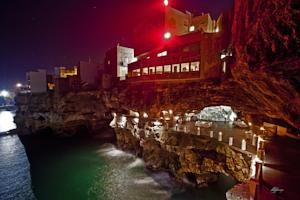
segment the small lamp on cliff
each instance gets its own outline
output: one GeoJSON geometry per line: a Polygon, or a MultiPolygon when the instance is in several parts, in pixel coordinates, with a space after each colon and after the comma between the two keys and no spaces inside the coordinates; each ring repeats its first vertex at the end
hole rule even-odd
{"type": "Polygon", "coordinates": [[[16,88],[21,88],[22,86],[22,84],[20,83],[16,83],[16,88]]]}
{"type": "Polygon", "coordinates": [[[241,150],[246,151],[246,141],[247,140],[243,139],[241,145],[241,150]]]}
{"type": "Polygon", "coordinates": [[[165,40],[169,40],[171,38],[172,34],[169,32],[165,32],[164,34],[164,38],[165,40]]]}
{"type": "Polygon", "coordinates": [[[263,126],[261,128],[260,126],[260,131],[262,131],[262,135],[264,135],[265,129],[263,126]]]}

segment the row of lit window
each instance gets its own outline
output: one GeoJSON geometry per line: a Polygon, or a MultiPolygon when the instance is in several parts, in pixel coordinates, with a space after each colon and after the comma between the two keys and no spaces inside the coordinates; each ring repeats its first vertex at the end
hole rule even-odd
{"type": "Polygon", "coordinates": [[[138,76],[150,75],[159,74],[170,73],[189,72],[195,72],[200,71],[200,63],[199,61],[195,61],[197,62],[185,63],[160,66],[146,67],[139,69],[132,70],[129,76],[135,77],[138,76]]]}

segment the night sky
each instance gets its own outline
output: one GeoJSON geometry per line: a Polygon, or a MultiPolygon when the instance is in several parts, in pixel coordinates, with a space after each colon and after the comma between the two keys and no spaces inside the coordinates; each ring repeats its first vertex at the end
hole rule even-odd
{"type": "MultiPolygon", "coordinates": [[[[11,88],[18,81],[25,82],[25,71],[41,68],[51,69],[56,66],[65,65],[70,66],[76,64],[81,60],[87,60],[90,55],[94,61],[101,63],[106,50],[113,47],[118,43],[130,45],[131,43],[130,37],[134,27],[162,13],[162,0],[51,0],[1,0],[0,7],[0,89],[11,88]]],[[[210,12],[213,17],[217,17],[221,11],[231,9],[233,0],[170,0],[171,5],[182,10],[188,10],[199,15],[202,12],[210,12]]]]}

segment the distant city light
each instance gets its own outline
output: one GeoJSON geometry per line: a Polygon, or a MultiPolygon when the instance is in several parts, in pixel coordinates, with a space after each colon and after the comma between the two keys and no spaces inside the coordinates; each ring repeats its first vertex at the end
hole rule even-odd
{"type": "Polygon", "coordinates": [[[191,32],[195,31],[195,26],[190,26],[189,29],[190,33],[191,32]]]}
{"type": "Polygon", "coordinates": [[[22,84],[21,83],[17,83],[16,86],[17,88],[21,88],[22,86],[22,84]]]}
{"type": "Polygon", "coordinates": [[[167,6],[169,5],[169,1],[168,0],[164,0],[164,5],[167,6]]]}
{"type": "Polygon", "coordinates": [[[0,94],[0,96],[4,97],[8,97],[9,96],[9,92],[5,90],[2,90],[0,94]]]}
{"type": "Polygon", "coordinates": [[[164,35],[165,40],[166,39],[170,39],[172,35],[171,34],[170,32],[166,32],[164,35]]]}

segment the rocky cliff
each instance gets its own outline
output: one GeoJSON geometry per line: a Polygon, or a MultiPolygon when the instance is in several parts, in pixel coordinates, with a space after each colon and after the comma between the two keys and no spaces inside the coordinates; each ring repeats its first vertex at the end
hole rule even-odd
{"type": "Polygon", "coordinates": [[[300,5],[299,1],[295,0],[235,0],[233,13],[232,38],[232,43],[235,50],[235,56],[236,60],[231,69],[233,78],[237,84],[243,88],[246,93],[254,99],[253,103],[260,108],[266,108],[265,114],[271,117],[283,119],[295,127],[300,128],[300,58],[300,5]]]}
{"type": "Polygon", "coordinates": [[[160,141],[152,137],[144,137],[143,134],[138,138],[132,135],[131,130],[116,128],[117,143],[120,148],[131,152],[143,158],[148,168],[155,170],[167,170],[176,178],[180,181],[189,181],[199,187],[208,186],[206,185],[217,180],[219,174],[230,175],[240,182],[244,182],[248,180],[250,176],[251,161],[251,157],[247,154],[227,145],[208,138],[199,136],[186,134],[178,132],[167,132],[160,141]]]}
{"type": "Polygon", "coordinates": [[[15,119],[19,134],[28,134],[35,133],[42,130],[49,130],[55,134],[60,135],[72,135],[81,132],[95,131],[108,126],[110,120],[110,113],[107,109],[102,99],[102,92],[97,92],[88,92],[72,93],[62,96],[55,96],[50,93],[46,94],[19,94],[16,98],[17,111],[15,119]]]}

